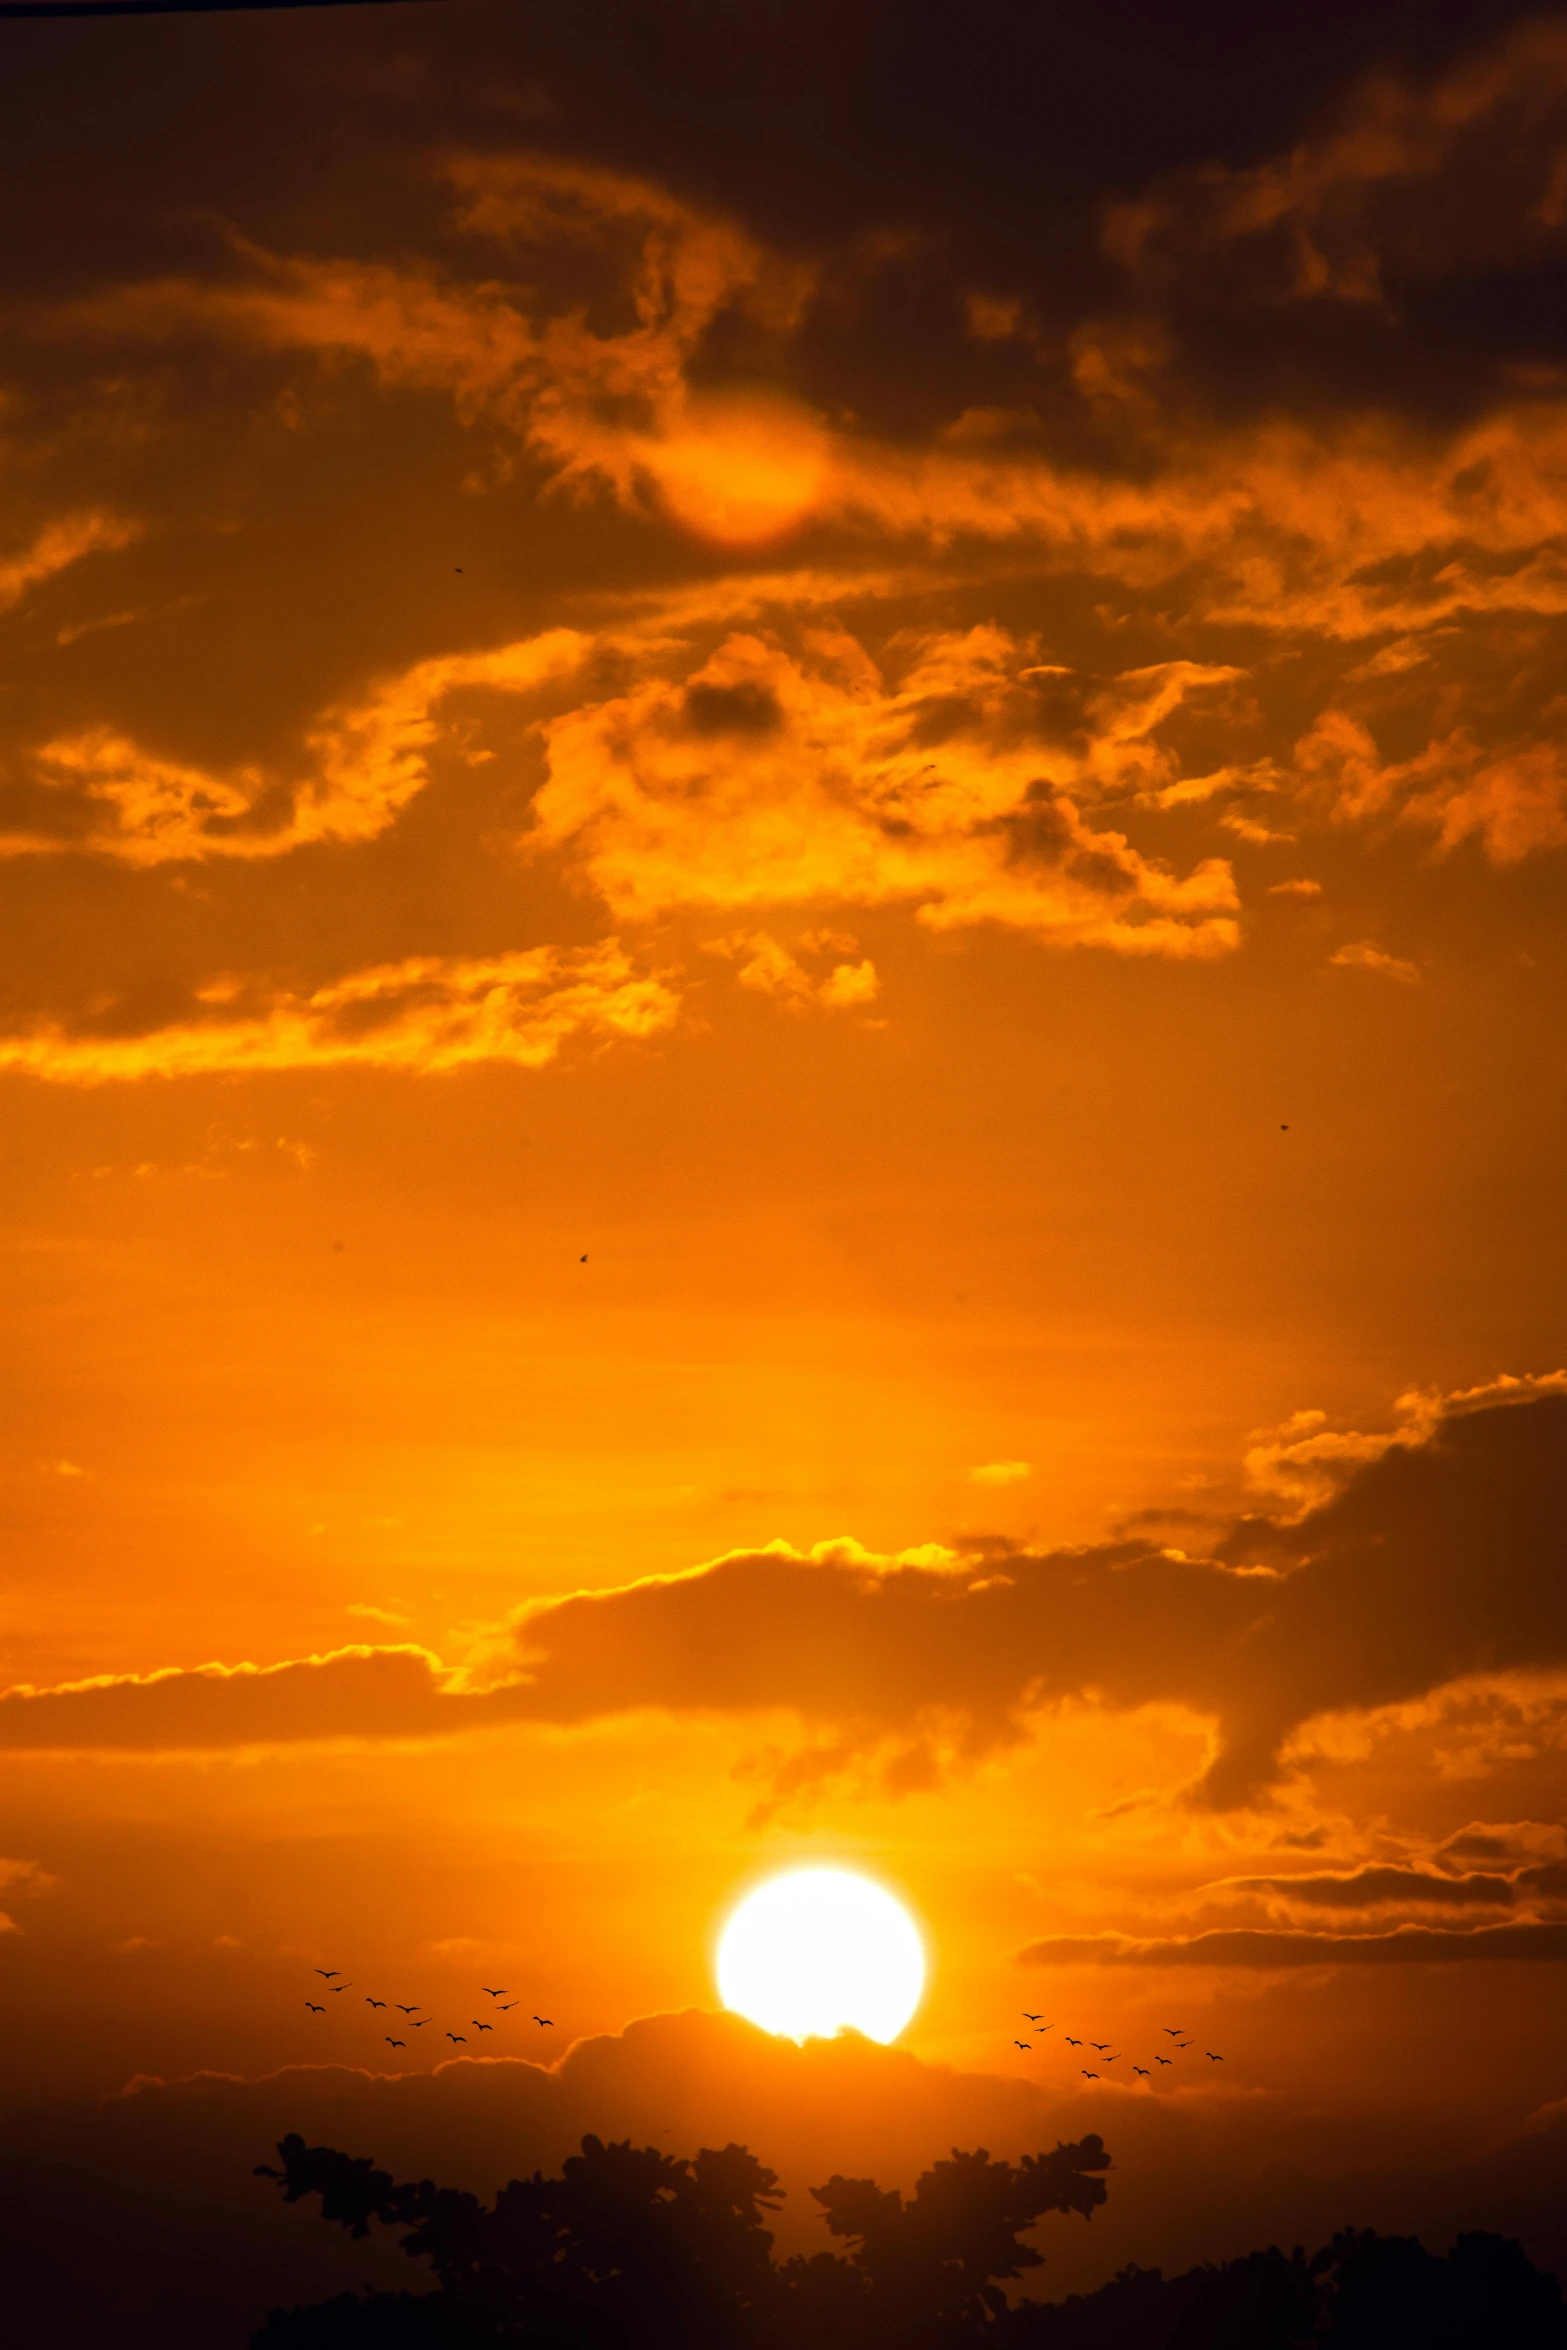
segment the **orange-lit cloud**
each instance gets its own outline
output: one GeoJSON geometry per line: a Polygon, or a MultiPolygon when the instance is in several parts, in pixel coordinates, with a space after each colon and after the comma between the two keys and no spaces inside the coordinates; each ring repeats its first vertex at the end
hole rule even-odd
{"type": "Polygon", "coordinates": [[[139,535],[137,526],[122,518],[96,510],[62,516],[44,526],[24,550],[0,559],[0,613],[16,605],[36,585],[58,574],[91,553],[123,549],[139,535]]]}
{"type": "Polygon", "coordinates": [[[6,845],[14,854],[69,850],[115,857],[138,867],[206,858],[267,858],[315,841],[361,842],[379,835],[428,780],[427,753],[441,732],[436,713],[446,698],[468,690],[529,695],[580,665],[591,640],[565,628],[490,651],[428,660],[373,689],[363,702],[324,715],[309,737],[310,770],[296,781],[250,769],[219,776],[164,758],[105,728],[53,739],[34,752],[34,773],[61,798],[59,829],[14,836],[6,845]]]}
{"type": "Polygon", "coordinates": [[[42,1026],[27,1034],[0,1035],[0,1068],[56,1082],[89,1085],[154,1077],[354,1067],[437,1073],[488,1062],[542,1068],[574,1036],[644,1038],[671,1025],[679,999],[664,980],[637,970],[615,942],[572,951],[547,947],[476,958],[415,957],[362,970],[306,993],[260,990],[240,979],[209,982],[201,1016],[126,1036],[42,1026]]]}
{"type": "Polygon", "coordinates": [[[1181,663],[1114,681],[1088,703],[1085,740],[1050,740],[1046,699],[1032,684],[1028,651],[995,627],[926,638],[892,685],[846,632],[814,632],[796,655],[763,634],[735,633],[682,679],[655,677],[629,693],[547,722],[548,778],[534,802],[538,842],[572,851],[619,919],[645,918],[666,908],[914,902],[924,923],[942,930],[988,920],[1031,931],[1052,943],[1101,945],[1128,954],[1214,956],[1235,946],[1237,899],[1228,863],[1210,858],[1180,876],[1112,830],[1085,820],[1079,802],[1169,776],[1173,762],[1155,730],[1189,696],[1230,676],[1181,663]]]}

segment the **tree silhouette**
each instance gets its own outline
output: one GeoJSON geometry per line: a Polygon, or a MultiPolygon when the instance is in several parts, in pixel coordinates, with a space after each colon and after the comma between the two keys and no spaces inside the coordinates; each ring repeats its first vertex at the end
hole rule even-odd
{"type": "Polygon", "coordinates": [[[261,2166],[290,2203],[317,2194],[323,2216],[361,2239],[377,2224],[399,2232],[406,2253],[431,2265],[433,2290],[356,2294],[269,2317],[251,2350],[469,2350],[526,2343],[528,2350],[979,2350],[1229,2350],[1567,2350],[1567,2317],[1557,2279],[1534,2268],[1517,2244],[1493,2235],[1464,2234],[1444,2259],[1411,2238],[1345,2230],[1314,2256],[1272,2248],[1172,2278],[1133,2265],[1096,2293],[1010,2304],[1004,2287],[1041,2263],[1026,2234],[1048,2212],[1091,2214],[1106,2200],[1109,2158],[1097,2135],[1014,2164],[956,2150],[921,2176],[911,2196],[840,2176],[811,2191],[842,2250],[775,2262],[767,2218],[780,2201],[776,2176],[737,2144],[685,2160],[589,2136],[557,2177],[512,2181],[488,2208],[473,2195],[424,2182],[400,2184],[373,2163],[288,2136],[278,2147],[282,2167],[261,2166]]]}
{"type": "Polygon", "coordinates": [[[431,2294],[371,2293],[272,2316],[253,2342],[263,2350],[384,2350],[526,2341],[549,2350],[785,2350],[797,2342],[851,2346],[896,2333],[913,2344],[958,2343],[1005,2315],[1001,2285],[1041,2259],[1019,2235],[1047,2210],[1092,2212],[1107,2194],[1099,2176],[1110,2161],[1097,2136],[1013,2166],[980,2153],[954,2155],[921,2177],[909,2204],[869,2182],[835,2179],[815,2193],[832,2232],[850,2242],[850,2254],[775,2264],[765,2216],[778,2206],[777,2177],[741,2146],[703,2150],[689,2161],[588,2136],[558,2177],[509,2182],[490,2209],[471,2194],[425,2182],[399,2183],[369,2160],[306,2144],[294,2133],[278,2145],[281,2167],[259,2166],[291,2203],[319,2194],[322,2216],[362,2239],[376,2223],[400,2232],[405,2253],[430,2263],[437,2283],[431,2294]]]}
{"type": "Polygon", "coordinates": [[[1089,2219],[1109,2192],[1098,2174],[1110,2166],[1101,2138],[1094,2135],[1013,2166],[981,2151],[953,2154],[922,2175],[907,2205],[898,2191],[883,2191],[872,2182],[835,2177],[812,2194],[822,2204],[829,2230],[852,2245],[848,2265],[862,2280],[862,2308],[878,2338],[911,2346],[965,2342],[1005,2314],[1009,2305],[1001,2284],[1042,2263],[1042,2254],[1019,2239],[1046,2211],[1077,2212],[1089,2219]]]}

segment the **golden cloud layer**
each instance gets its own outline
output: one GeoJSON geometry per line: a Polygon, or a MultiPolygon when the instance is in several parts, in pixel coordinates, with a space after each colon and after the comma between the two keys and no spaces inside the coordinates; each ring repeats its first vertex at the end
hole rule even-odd
{"type": "Polygon", "coordinates": [[[669,1026],[678,1014],[678,997],[660,978],[637,973],[615,941],[579,951],[548,947],[478,958],[415,957],[362,970],[306,994],[277,993],[250,1009],[244,981],[210,983],[203,1017],[133,1035],[115,1036],[42,1028],[28,1035],[0,1036],[0,1068],[58,1082],[92,1084],[141,1078],[355,1067],[432,1074],[483,1063],[543,1067],[574,1036],[643,1038],[669,1026]]]}

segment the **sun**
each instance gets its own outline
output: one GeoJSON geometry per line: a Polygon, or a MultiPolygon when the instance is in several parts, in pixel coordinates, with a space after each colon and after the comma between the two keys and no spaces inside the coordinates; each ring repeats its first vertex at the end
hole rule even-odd
{"type": "Polygon", "coordinates": [[[762,1885],[739,1904],[723,1928],[717,1955],[717,1981],[722,2004],[772,2032],[798,2040],[851,2028],[880,2043],[892,2042],[918,2007],[925,1979],[925,1950],[912,1917],[890,1893],[866,1877],[838,1868],[796,1870],[762,1885]]]}

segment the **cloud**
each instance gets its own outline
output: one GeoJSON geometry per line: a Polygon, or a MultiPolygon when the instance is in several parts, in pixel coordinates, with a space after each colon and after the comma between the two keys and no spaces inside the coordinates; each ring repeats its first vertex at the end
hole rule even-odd
{"type": "Polygon", "coordinates": [[[1231,1967],[1266,1970],[1345,1965],[1393,1965],[1512,1961],[1555,1964],[1567,1959],[1567,1923],[1510,1923],[1466,1929],[1405,1925],[1384,1933],[1295,1932],[1257,1928],[1216,1929],[1187,1938],[1137,1939],[1116,1935],[1048,1938],[1029,1944],[1018,1955],[1029,1966],[1231,1967]]]}
{"type": "Polygon", "coordinates": [[[1208,1895],[1264,1894],[1305,1906],[1354,1910],[1393,1905],[1431,1905],[1439,1907],[1511,1907],[1518,1897],[1519,1882],[1511,1877],[1482,1871],[1455,1875],[1391,1864],[1366,1866],[1344,1873],[1322,1872],[1291,1875],[1228,1878],[1201,1888],[1208,1895]]]}
{"type": "Polygon", "coordinates": [[[121,1678],[0,1696],[0,1745],[16,1749],[222,1747],[307,1738],[440,1736],[514,1720],[570,1726],[643,1710],[722,1717],[793,1715],[806,1739],[775,1766],[776,1793],[800,1792],[847,1769],[877,1769],[895,1791],[1023,1741],[1035,1713],[1070,1698],[1122,1710],[1164,1705],[1212,1727],[1213,1757],[1193,1797],[1220,1810],[1258,1802],[1290,1767],[1291,1746],[1314,1724],[1419,1704],[1445,1689],[1558,1671],[1567,1663],[1567,1606],[1555,1568],[1567,1522],[1567,1378],[1509,1381],[1434,1403],[1363,1457],[1345,1454],[1331,1490],[1299,1514],[1238,1519],[1202,1560],[1137,1539],[1050,1552],[872,1554],[851,1541],[739,1551],[690,1572],[530,1604],[465,1676],[415,1646],[352,1650],[261,1670],[251,1665],[121,1678]]]}
{"type": "Polygon", "coordinates": [[[1567,846],[1567,768],[1554,741],[1524,742],[1487,750],[1465,728],[1451,731],[1405,761],[1384,761],[1368,726],[1344,711],[1331,709],[1323,712],[1295,748],[1295,767],[1307,796],[1321,796],[1334,820],[1345,824],[1387,817],[1434,831],[1440,851],[1450,851],[1466,838],[1477,837],[1493,862],[1507,866],[1534,852],[1567,846]]]}
{"type": "MultiPolygon", "coordinates": [[[[1073,331],[1066,438],[1080,449],[1075,463],[1044,454],[1045,420],[1030,408],[960,407],[918,444],[851,428],[786,390],[802,328],[861,292],[864,257],[806,262],[769,251],[730,218],[696,209],[650,182],[544,156],[466,156],[448,159],[455,237],[496,239],[510,268],[525,256],[528,282],[411,264],[272,254],[235,239],[228,275],[129,285],[52,315],[51,331],[110,340],[197,334],[368,367],[382,387],[444,391],[461,423],[532,459],[547,485],[607,493],[629,512],[661,516],[722,545],[743,546],[809,523],[927,543],[1025,547],[1042,565],[1144,590],[1176,580],[1184,618],[1346,638],[1429,628],[1453,614],[1567,611],[1567,573],[1560,558],[1567,407],[1536,385],[1527,398],[1497,396],[1445,435],[1387,412],[1306,419],[1265,401],[1262,416],[1195,417],[1179,397],[1182,339],[1149,312],[1085,321],[1073,331]],[[586,264],[605,270],[624,322],[615,331],[590,326],[579,292],[586,264]],[[741,329],[773,388],[716,364],[713,346],[741,329]],[[1129,436],[1103,430],[1106,408],[1136,411],[1129,436]]],[[[1110,221],[1109,244],[1153,298],[1171,274],[1150,269],[1161,231],[1207,296],[1216,237],[1265,213],[1273,226],[1335,176],[1332,164],[1303,170],[1299,155],[1262,167],[1295,190],[1273,195],[1198,175],[1196,205],[1167,189],[1110,221]]],[[[1521,52],[1503,71],[1515,93],[1541,86],[1521,52]]],[[[1012,298],[996,294],[969,316],[999,321],[1012,298]]],[[[1273,294],[1250,288],[1251,311],[1276,319],[1273,294]]],[[[1380,134],[1360,129],[1343,149],[1368,153],[1380,134]]],[[[1344,259],[1328,275],[1347,287],[1361,263],[1344,259]]]]}
{"type": "Polygon", "coordinates": [[[0,1069],[58,1083],[90,1085],[143,1079],[352,1067],[434,1075],[486,1063],[542,1068],[574,1037],[646,1038],[672,1025],[679,999],[665,980],[638,972],[614,939],[582,950],[545,947],[476,958],[413,957],[367,968],[305,993],[262,990],[238,980],[209,984],[202,1015],[157,1029],[122,1036],[41,1026],[27,1034],[0,1035],[0,1069]]]}
{"type": "Polygon", "coordinates": [[[1372,941],[1364,940],[1343,945],[1332,953],[1327,960],[1335,966],[1373,971],[1407,985],[1417,984],[1420,977],[1418,965],[1393,955],[1372,941]]]}
{"type": "Polygon", "coordinates": [[[445,1734],[454,1708],[467,1724],[494,1709],[448,1694],[450,1678],[432,1653],[412,1645],[380,1648],[357,1646],[269,1667],[213,1664],[192,1670],[169,1669],[145,1675],[109,1675],[41,1690],[25,1684],[0,1693],[0,1747],[24,1751],[201,1751],[325,1738],[410,1738],[445,1734]]]}
{"type": "MultiPolygon", "coordinates": [[[[811,1008],[850,1009],[873,1002],[880,991],[875,965],[868,959],[835,962],[825,973],[813,975],[796,955],[766,931],[734,933],[705,943],[705,951],[737,963],[736,978],[741,986],[771,998],[790,1010],[801,1011],[811,1008]]],[[[799,943],[807,954],[822,952],[817,935],[806,933],[799,943]]],[[[855,941],[843,940],[842,952],[854,952],[855,941]]],[[[828,952],[834,943],[829,933],[828,952]]]]}
{"type": "Polygon", "coordinates": [[[1235,891],[1228,863],[1208,858],[1182,877],[1082,813],[1083,803],[1167,780],[1176,765],[1157,730],[1185,702],[1234,674],[1178,661],[1078,689],[1063,738],[1048,723],[1060,673],[1035,684],[1030,650],[996,627],[924,636],[893,683],[846,631],[810,631],[794,653],[770,634],[734,632],[686,675],[650,677],[627,693],[546,722],[548,775],[535,800],[535,845],[568,852],[621,921],[645,920],[674,907],[913,903],[923,924],[945,930],[987,921],[1027,930],[1049,943],[1097,945],[1128,954],[1211,957],[1236,944],[1235,891]]]}
{"type": "Polygon", "coordinates": [[[592,640],[571,629],[555,629],[490,650],[423,661],[371,689],[363,701],[324,713],[309,736],[309,771],[291,781],[250,767],[220,776],[159,755],[105,726],[54,738],[33,753],[33,776],[60,802],[53,825],[15,832],[0,845],[9,854],[93,853],[139,867],[217,858],[265,859],[317,841],[360,842],[379,836],[428,781],[427,754],[442,732],[437,711],[454,694],[478,691],[516,695],[532,694],[580,666],[592,640]]]}
{"type": "Polygon", "coordinates": [[[123,518],[94,509],[61,517],[43,526],[25,549],[12,557],[0,557],[0,612],[11,609],[34,587],[95,552],[116,551],[134,542],[140,527],[123,518]]]}
{"type": "Polygon", "coordinates": [[[1567,170],[1560,141],[1567,118],[1567,38],[1559,24],[1539,22],[1518,27],[1434,79],[1419,82],[1384,72],[1368,77],[1342,101],[1333,120],[1280,156],[1240,168],[1207,162],[1107,211],[1103,241],[1132,284],[1151,292],[1185,291],[1200,277],[1218,303],[1392,309],[1396,286],[1494,268],[1521,269],[1552,254],[1567,212],[1567,170]]]}

